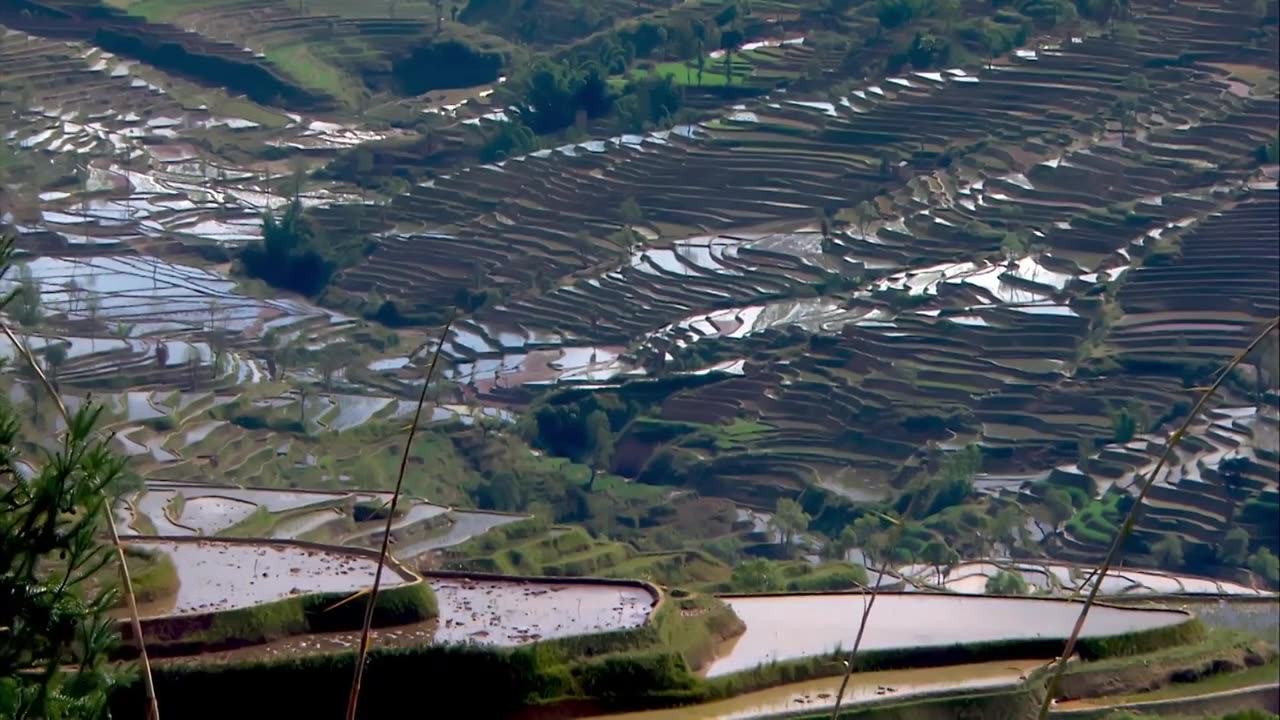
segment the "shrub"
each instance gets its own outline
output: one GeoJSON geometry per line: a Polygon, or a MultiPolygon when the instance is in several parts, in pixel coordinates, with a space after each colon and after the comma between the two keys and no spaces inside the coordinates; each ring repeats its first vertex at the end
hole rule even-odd
{"type": "Polygon", "coordinates": [[[1023,577],[1018,573],[1002,570],[987,579],[985,590],[988,594],[999,595],[1025,595],[1028,591],[1028,587],[1023,577]]]}

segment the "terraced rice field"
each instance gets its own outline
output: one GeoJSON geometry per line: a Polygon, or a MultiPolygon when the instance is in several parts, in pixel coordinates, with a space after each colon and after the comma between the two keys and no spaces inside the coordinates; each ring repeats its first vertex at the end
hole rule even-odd
{"type": "Polygon", "coordinates": [[[434,578],[429,580],[441,609],[440,621],[434,637],[437,642],[477,643],[510,646],[539,640],[612,631],[638,627],[646,623],[657,599],[642,587],[628,585],[553,583],[534,583],[511,581],[434,578]]]}
{"type": "MultiPolygon", "coordinates": [[[[998,662],[927,669],[863,672],[852,675],[842,700],[841,707],[854,707],[888,699],[907,702],[914,697],[946,690],[984,691],[1015,686],[1028,671],[1043,665],[1043,661],[999,661],[998,662]]],[[[739,696],[728,700],[672,709],[596,716],[597,720],[747,720],[769,717],[783,717],[798,712],[814,712],[833,707],[840,678],[827,678],[780,686],[739,696]]]]}
{"type": "MultiPolygon", "coordinates": [[[[1079,604],[1065,601],[919,594],[882,594],[873,608],[861,646],[863,650],[930,647],[1020,639],[1051,639],[1068,637],[1079,613],[1079,604]]],[[[726,647],[706,671],[710,677],[725,675],[773,662],[823,654],[840,647],[851,648],[859,623],[832,623],[832,618],[856,618],[861,615],[864,598],[859,594],[729,597],[726,602],[747,625],[745,633],[726,647]]],[[[1102,637],[1180,624],[1190,616],[1174,611],[1093,607],[1080,637],[1102,637]]]]}
{"type": "MultiPolygon", "coordinates": [[[[128,545],[141,549],[165,553],[173,559],[179,574],[179,587],[171,605],[164,608],[161,614],[183,614],[221,611],[252,606],[306,593],[330,592],[339,593],[353,592],[372,585],[377,560],[368,556],[343,553],[340,549],[327,550],[293,545],[268,545],[210,540],[176,541],[147,541],[133,540],[128,545]]],[[[383,586],[392,587],[412,580],[406,575],[393,570],[383,575],[383,586]]]]}
{"type": "MultiPolygon", "coordinates": [[[[1229,359],[1280,307],[1275,227],[1280,191],[1255,156],[1280,121],[1274,88],[1276,36],[1232,3],[1204,0],[1170,6],[1136,1],[1133,32],[1116,27],[1040,39],[984,66],[896,70],[776,87],[822,53],[819,41],[785,32],[736,52],[743,98],[687,89],[698,120],[634,135],[587,125],[582,136],[496,163],[414,169],[415,184],[374,201],[315,177],[294,191],[316,224],[334,237],[367,238],[366,252],[338,275],[324,302],[388,300],[407,315],[437,313],[476,293],[501,297],[459,317],[442,345],[446,381],[429,419],[471,427],[439,440],[452,452],[556,387],[643,397],[649,422],[697,431],[697,492],[761,508],[814,487],[859,503],[878,502],[925,472],[940,453],[979,443],[989,475],[977,487],[1001,501],[1036,509],[1052,486],[1084,487],[1094,500],[1137,491],[1185,409],[1196,368],[1229,359]],[[1144,425],[1121,442],[1113,422],[1119,408],[1134,408],[1144,425]]],[[[73,410],[91,393],[108,406],[108,429],[148,488],[117,512],[131,533],[208,537],[250,522],[258,535],[374,545],[381,523],[354,523],[349,514],[366,491],[313,494],[268,488],[388,488],[396,448],[364,430],[404,427],[432,352],[423,328],[387,328],[277,292],[248,293],[212,262],[261,237],[261,211],[283,207],[295,161],[313,168],[346,149],[419,135],[418,116],[450,123],[449,135],[491,131],[514,116],[497,105],[502,77],[455,94],[406,100],[412,119],[318,117],[315,112],[365,104],[343,79],[367,61],[382,67],[432,33],[434,4],[405,0],[397,19],[323,0],[304,10],[284,1],[121,2],[148,34],[273,77],[279,97],[251,99],[200,85],[202,67],[178,78],[87,43],[123,21],[70,2],[76,34],[59,31],[53,19],[2,9],[0,70],[24,95],[0,121],[5,141],[58,163],[67,176],[11,217],[45,311],[29,342],[44,359],[65,348],[55,379],[73,410]],[[362,343],[378,350],[345,353],[346,368],[324,370],[285,357],[362,343]],[[156,483],[161,476],[261,485],[264,489],[156,483]]],[[[1257,547],[1278,540],[1262,510],[1280,503],[1280,420],[1272,394],[1250,392],[1243,372],[1178,447],[1153,488],[1135,535],[1148,546],[1173,535],[1202,557],[1213,553],[1229,527],[1244,527],[1257,547]]],[[[650,606],[616,588],[440,582],[443,638],[504,644],[635,625],[650,606]]],[[[187,581],[180,612],[293,593],[287,562],[241,545],[170,542],[187,581]],[[266,580],[249,591],[217,572],[267,562],[266,580]]],[[[757,620],[714,674],[823,651],[834,636],[777,620],[848,614],[848,597],[733,600],[757,620]]],[[[871,644],[1000,639],[946,633],[993,626],[984,617],[1048,612],[1052,638],[1070,605],[961,597],[894,596],[903,616],[948,617],[947,627],[890,628],[871,644]]],[[[394,555],[415,560],[518,518],[413,501],[393,523],[394,555]]],[[[1038,548],[1062,561],[1018,565],[1032,585],[1066,592],[1080,583],[1065,563],[1096,564],[1111,530],[1081,511],[1058,528],[1036,523],[1038,548]]],[[[1253,593],[1241,584],[1126,567],[1105,582],[1106,593],[1253,593]]],[[[527,33],[513,13],[466,8],[450,30],[500,46],[527,33]]],[[[636,476],[661,443],[633,434],[639,423],[620,428],[611,473],[636,476]]],[[[942,584],[961,593],[981,593],[992,566],[958,566],[942,584]]],[[[1098,634],[1175,616],[1103,609],[1098,634]]],[[[610,12],[700,13],[699,3],[609,3],[610,12]]],[[[432,490],[463,496],[484,478],[468,466],[432,490]]],[[[522,41],[535,49],[592,38],[590,26],[522,41]]],[[[661,63],[637,71],[689,75],[688,67],[661,63]]],[[[425,453],[415,475],[439,470],[425,453]]],[[[318,559],[296,570],[308,584],[318,559]]],[[[9,395],[28,403],[25,379],[9,395]]]]}
{"type": "MultiPolygon", "coordinates": [[[[1089,579],[1095,568],[1052,563],[1001,560],[990,562],[963,563],[949,570],[941,586],[949,591],[970,594],[984,594],[987,580],[1001,571],[1010,571],[1020,574],[1032,592],[1050,594],[1076,594],[1082,587],[1086,589],[1093,583],[1089,579]]],[[[1103,581],[1102,593],[1110,595],[1174,594],[1228,596],[1254,596],[1270,594],[1265,590],[1245,586],[1225,580],[1183,576],[1172,573],[1121,567],[1113,569],[1103,581]]],[[[921,565],[898,568],[897,573],[901,576],[932,584],[937,582],[936,569],[921,565]]]]}
{"type": "Polygon", "coordinates": [[[455,510],[449,514],[449,526],[444,532],[410,544],[398,545],[394,550],[396,556],[408,561],[430,552],[459,545],[490,530],[520,520],[520,516],[475,511],[455,510]]]}

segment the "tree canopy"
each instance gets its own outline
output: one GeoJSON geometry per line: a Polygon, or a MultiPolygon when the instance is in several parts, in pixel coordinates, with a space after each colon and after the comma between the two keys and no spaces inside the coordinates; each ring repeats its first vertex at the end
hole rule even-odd
{"type": "Polygon", "coordinates": [[[316,233],[309,220],[303,214],[301,201],[293,200],[278,219],[270,212],[262,214],[262,240],[248,243],[239,256],[244,273],[276,287],[310,296],[316,296],[326,288],[341,264],[345,264],[340,253],[316,240],[316,233]]]}

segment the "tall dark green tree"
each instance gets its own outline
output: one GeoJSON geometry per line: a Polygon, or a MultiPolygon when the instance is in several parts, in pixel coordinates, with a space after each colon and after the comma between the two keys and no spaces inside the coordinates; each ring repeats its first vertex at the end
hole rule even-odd
{"type": "MultiPolygon", "coordinates": [[[[0,718],[19,720],[95,720],[105,717],[109,692],[117,680],[117,669],[107,661],[119,635],[109,612],[117,600],[113,583],[99,581],[112,557],[100,536],[109,515],[107,505],[112,486],[122,479],[123,463],[94,432],[102,407],[86,401],[68,421],[53,450],[36,457],[23,457],[19,422],[8,401],[0,398],[0,474],[7,479],[0,485],[0,718]]],[[[7,241],[0,250],[0,267],[7,270],[13,242],[7,241]]],[[[21,287],[3,300],[7,310],[22,293],[21,287]]]]}
{"type": "Polygon", "coordinates": [[[325,289],[335,270],[335,263],[323,254],[316,245],[311,224],[304,216],[301,203],[295,199],[278,218],[270,212],[264,213],[262,221],[262,241],[252,242],[241,251],[240,259],[246,274],[261,279],[274,286],[313,296],[325,289]]]}

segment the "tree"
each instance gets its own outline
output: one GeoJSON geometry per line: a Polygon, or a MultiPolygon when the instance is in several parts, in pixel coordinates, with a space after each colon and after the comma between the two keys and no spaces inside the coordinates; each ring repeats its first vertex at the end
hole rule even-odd
{"type": "Polygon", "coordinates": [[[93,439],[101,407],[86,402],[70,419],[57,451],[27,465],[39,468],[31,478],[24,475],[18,446],[19,424],[8,406],[0,403],[0,473],[8,478],[0,493],[0,595],[3,599],[3,629],[0,633],[0,718],[87,720],[105,716],[108,697],[115,677],[107,661],[118,634],[113,620],[108,614],[118,597],[113,584],[94,582],[110,560],[108,548],[98,539],[108,513],[107,496],[122,473],[124,461],[110,452],[104,441],[93,439]]]}
{"type": "Polygon", "coordinates": [[[58,371],[67,358],[67,346],[60,342],[48,344],[43,351],[46,367],[49,369],[52,382],[56,390],[58,386],[58,371]]]}
{"type": "Polygon", "coordinates": [[[1217,557],[1220,563],[1236,566],[1243,566],[1249,559],[1249,551],[1250,535],[1244,528],[1236,527],[1228,531],[1217,549],[1217,557]]]}
{"type": "Polygon", "coordinates": [[[845,526],[838,536],[828,541],[823,548],[824,554],[827,558],[841,560],[845,559],[850,551],[858,546],[855,530],[850,526],[845,526]]]}
{"type": "Polygon", "coordinates": [[[68,309],[70,314],[74,315],[77,311],[83,295],[83,291],[76,279],[72,276],[63,286],[68,298],[68,309]]]}
{"type": "Polygon", "coordinates": [[[834,214],[824,207],[818,211],[818,217],[819,229],[821,236],[821,251],[825,254],[833,253],[835,249],[835,245],[832,239],[833,229],[832,221],[834,214]]]}
{"type": "Polygon", "coordinates": [[[212,377],[216,379],[222,366],[222,361],[228,346],[228,339],[227,332],[224,328],[218,327],[211,328],[207,335],[208,343],[213,356],[212,369],[212,377]]]}
{"type": "Polygon", "coordinates": [[[991,517],[990,528],[993,539],[997,542],[1002,543],[1008,548],[1013,548],[1023,541],[1026,531],[1023,512],[1017,505],[1010,504],[1004,506],[991,517]]]}
{"type": "Polygon", "coordinates": [[[1137,430],[1137,421],[1133,414],[1128,407],[1121,407],[1111,413],[1111,419],[1113,431],[1113,441],[1120,444],[1128,443],[1134,436],[1137,430]]]}
{"type": "Polygon", "coordinates": [[[700,36],[697,40],[696,60],[697,76],[697,83],[698,87],[702,87],[706,59],[705,42],[700,36]]]}
{"type": "Polygon", "coordinates": [[[935,540],[926,544],[921,553],[921,560],[935,568],[937,575],[937,581],[940,586],[943,582],[943,567],[947,566],[949,557],[952,553],[951,549],[943,542],[935,540]]]}
{"type": "Polygon", "coordinates": [[[888,544],[887,537],[884,531],[881,518],[871,514],[866,514],[854,521],[852,528],[858,545],[867,559],[881,559],[883,554],[888,550],[888,544]]]}
{"type": "Polygon", "coordinates": [[[261,279],[274,286],[313,296],[325,288],[337,267],[332,256],[321,251],[314,242],[314,232],[310,222],[303,214],[301,203],[295,199],[278,218],[269,212],[263,214],[262,240],[249,243],[241,250],[240,260],[246,274],[261,279]]]}
{"type": "Polygon", "coordinates": [[[1275,586],[1280,583],[1280,560],[1273,554],[1269,548],[1264,547],[1249,558],[1248,566],[1251,571],[1262,578],[1271,586],[1275,586]]]}
{"type": "Polygon", "coordinates": [[[794,537],[808,528],[810,517],[795,500],[783,498],[778,500],[771,521],[772,529],[781,534],[785,553],[789,556],[792,552],[794,537]]]}
{"type": "Polygon", "coordinates": [[[1044,495],[1044,507],[1055,530],[1072,517],[1075,511],[1070,494],[1061,488],[1051,488],[1044,495]]]}
{"type": "Polygon", "coordinates": [[[579,230],[573,237],[573,245],[584,268],[588,267],[590,263],[590,251],[593,245],[590,235],[584,230],[579,230]]]}
{"type": "Polygon", "coordinates": [[[1006,260],[1010,262],[1025,255],[1027,251],[1026,244],[1019,234],[1013,232],[1009,232],[1004,235],[1001,247],[1006,260]]]}
{"type": "Polygon", "coordinates": [[[1180,537],[1176,535],[1166,535],[1152,546],[1152,554],[1159,567],[1166,569],[1176,569],[1182,567],[1184,563],[1183,543],[1180,537]]]}
{"type": "Polygon", "coordinates": [[[1130,92],[1137,93],[1146,93],[1149,89],[1149,83],[1145,76],[1140,73],[1134,72],[1127,75],[1122,84],[1124,88],[1130,92]]]}
{"type": "Polygon", "coordinates": [[[771,592],[780,590],[783,586],[781,575],[777,567],[766,559],[757,558],[737,565],[733,570],[730,582],[733,590],[738,592],[755,593],[771,592]]]}
{"type": "Polygon", "coordinates": [[[1132,97],[1124,97],[1116,100],[1113,104],[1111,110],[1112,116],[1117,122],[1119,126],[1121,134],[1121,146],[1127,145],[1127,137],[1130,130],[1135,119],[1136,111],[1136,103],[1132,97]]]}
{"type": "Polygon", "coordinates": [[[614,440],[608,417],[602,410],[595,410],[586,417],[586,427],[588,458],[591,472],[588,489],[593,490],[597,472],[602,469],[607,469],[611,460],[614,449],[614,440]]]}
{"type": "Polygon", "coordinates": [[[5,308],[22,329],[28,333],[32,332],[42,323],[44,315],[39,284],[37,283],[29,266],[25,264],[19,267],[18,278],[18,285],[12,292],[5,308]]]}
{"type": "Polygon", "coordinates": [[[623,223],[628,226],[637,225],[643,222],[644,218],[644,214],[641,207],[634,197],[628,196],[622,203],[619,208],[619,216],[623,223]]]}
{"type": "Polygon", "coordinates": [[[482,163],[491,163],[526,154],[539,148],[536,134],[518,118],[514,118],[510,121],[496,123],[493,132],[487,135],[479,150],[479,157],[482,163]]]}
{"type": "Polygon", "coordinates": [[[878,207],[870,201],[863,201],[856,206],[853,211],[853,223],[858,229],[860,238],[865,239],[868,237],[870,228],[880,219],[880,213],[878,207]]]}
{"type": "Polygon", "coordinates": [[[91,342],[91,351],[96,350],[96,339],[98,324],[98,318],[101,300],[99,295],[95,292],[89,292],[84,299],[84,306],[89,322],[89,334],[91,342]]]}
{"type": "Polygon", "coordinates": [[[985,587],[986,594],[1001,595],[1026,595],[1029,589],[1021,574],[1002,570],[988,578],[985,587]]]}
{"type": "Polygon", "coordinates": [[[289,158],[289,164],[293,186],[293,202],[296,204],[300,202],[301,189],[307,176],[308,168],[308,164],[305,157],[300,154],[295,154],[289,158]]]}
{"type": "Polygon", "coordinates": [[[319,368],[326,392],[332,392],[333,386],[333,378],[337,371],[345,367],[351,352],[346,343],[326,346],[320,353],[319,360],[319,368]]]}

